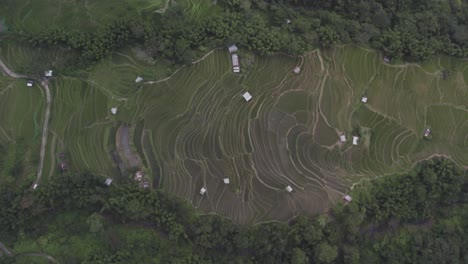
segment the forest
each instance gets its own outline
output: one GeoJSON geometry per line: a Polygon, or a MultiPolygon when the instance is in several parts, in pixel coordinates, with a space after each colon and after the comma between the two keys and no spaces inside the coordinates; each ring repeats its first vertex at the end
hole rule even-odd
{"type": "Polygon", "coordinates": [[[68,70],[86,67],[121,47],[132,44],[142,45],[149,56],[155,59],[163,58],[177,64],[182,64],[192,61],[210,49],[235,43],[246,49],[262,55],[283,52],[295,55],[320,47],[325,48],[336,45],[353,43],[378,49],[392,61],[422,61],[434,55],[448,55],[458,57],[468,57],[468,2],[456,0],[439,1],[435,0],[332,0],[275,1],[253,0],[221,0],[216,3],[222,7],[222,12],[199,18],[195,18],[185,14],[181,7],[176,5],[163,14],[153,14],[136,18],[121,18],[107,25],[102,25],[92,32],[84,32],[79,29],[68,31],[58,26],[38,32],[11,29],[13,33],[21,36],[23,40],[37,47],[58,46],[78,51],[67,64],[68,70]]]}
{"type": "MultiPolygon", "coordinates": [[[[339,203],[327,213],[314,217],[299,216],[288,223],[272,222],[249,226],[235,225],[229,220],[216,215],[200,215],[188,203],[161,191],[148,191],[140,189],[130,182],[106,186],[101,178],[86,173],[79,175],[63,175],[33,192],[25,187],[1,190],[0,205],[0,235],[4,244],[12,245],[19,239],[41,237],[55,229],[58,225],[48,225],[49,221],[66,212],[79,212],[87,217],[84,229],[102,240],[102,249],[89,255],[71,258],[66,251],[60,256],[64,263],[295,263],[466,263],[468,259],[468,222],[464,220],[468,215],[468,182],[466,172],[447,159],[435,158],[420,163],[407,173],[372,180],[357,187],[351,193],[354,199],[350,204],[339,203]],[[156,231],[161,242],[141,241],[136,245],[129,245],[119,240],[118,233],[113,233],[111,224],[140,226],[156,231]],[[161,250],[165,246],[173,249],[168,252],[161,250]]],[[[14,257],[2,258],[3,263],[16,263],[14,257]]],[[[69,226],[62,233],[69,234],[77,231],[69,226]]]]}

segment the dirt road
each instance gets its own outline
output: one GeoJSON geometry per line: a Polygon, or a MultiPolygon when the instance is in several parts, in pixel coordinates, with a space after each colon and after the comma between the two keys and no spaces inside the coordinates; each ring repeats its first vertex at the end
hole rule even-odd
{"type": "Polygon", "coordinates": [[[38,83],[40,83],[46,94],[46,108],[43,125],[43,130],[41,142],[40,157],[40,161],[38,170],[36,178],[33,185],[38,184],[40,179],[42,175],[43,166],[45,154],[45,150],[47,142],[49,121],[50,117],[51,97],[47,79],[42,80],[42,81],[30,76],[18,74],[12,71],[0,60],[0,67],[3,72],[9,76],[14,78],[29,79],[35,80],[38,83]]]}

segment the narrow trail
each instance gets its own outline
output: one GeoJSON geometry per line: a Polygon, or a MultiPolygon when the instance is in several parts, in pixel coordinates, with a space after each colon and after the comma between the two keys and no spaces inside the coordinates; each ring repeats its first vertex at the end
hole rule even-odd
{"type": "Polygon", "coordinates": [[[14,257],[29,256],[33,256],[45,258],[52,263],[59,263],[56,259],[49,255],[41,253],[27,253],[15,254],[11,251],[1,242],[0,243],[0,257],[2,257],[2,251],[8,257],[14,257]]]}
{"type": "Polygon", "coordinates": [[[0,250],[4,252],[6,255],[11,257],[12,255],[13,257],[13,253],[7,248],[6,247],[1,241],[0,244],[0,250]]]}
{"type": "Polygon", "coordinates": [[[4,64],[2,60],[0,60],[0,67],[3,72],[9,76],[13,78],[26,79],[30,79],[34,80],[38,83],[40,83],[46,94],[46,108],[43,125],[42,137],[41,142],[40,159],[39,166],[36,178],[32,186],[39,183],[40,179],[42,175],[43,166],[45,155],[46,143],[47,145],[48,128],[50,116],[50,110],[52,101],[47,79],[39,80],[33,77],[16,73],[12,71],[4,64]]]}

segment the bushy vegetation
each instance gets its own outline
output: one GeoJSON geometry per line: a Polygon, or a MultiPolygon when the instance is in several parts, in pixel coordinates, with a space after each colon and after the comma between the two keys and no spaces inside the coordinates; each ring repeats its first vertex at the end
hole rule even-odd
{"type": "MultiPolygon", "coordinates": [[[[2,192],[0,203],[1,236],[12,242],[18,239],[18,231],[23,234],[21,239],[42,237],[57,226],[44,227],[45,221],[71,211],[79,211],[81,215],[90,215],[85,222],[90,233],[102,234],[94,238],[104,244],[96,248],[94,253],[75,260],[75,263],[138,263],[158,260],[167,263],[454,263],[467,261],[467,249],[464,245],[468,240],[467,219],[468,185],[466,173],[450,161],[436,158],[419,164],[410,173],[377,179],[353,191],[354,201],[347,205],[340,203],[328,214],[311,218],[299,216],[287,224],[279,222],[266,223],[253,226],[239,226],[224,218],[214,215],[198,215],[183,201],[161,192],[150,192],[125,185],[107,187],[103,185],[102,179],[89,174],[58,177],[55,181],[38,189],[32,193],[23,190],[2,192]],[[149,238],[136,231],[126,231],[142,237],[140,246],[125,244],[129,235],[117,232],[113,226],[121,226],[125,224],[132,226],[145,226],[150,233],[153,229],[159,232],[156,245],[147,244],[149,238]],[[158,247],[179,245],[179,250],[168,252],[159,252],[158,247]]],[[[67,262],[67,252],[63,252],[62,259],[67,262]]]]}
{"type": "Polygon", "coordinates": [[[154,14],[152,18],[142,19],[125,18],[99,27],[91,33],[86,31],[62,29],[58,26],[38,31],[22,30],[18,33],[22,34],[28,42],[37,47],[41,46],[62,45],[82,52],[74,61],[79,67],[101,59],[118,48],[135,42],[144,45],[148,54],[154,58],[162,57],[178,63],[186,63],[195,59],[200,53],[212,48],[230,43],[235,43],[260,54],[269,54],[281,51],[293,54],[299,54],[316,47],[328,47],[338,44],[354,43],[371,46],[380,50],[391,59],[403,59],[413,61],[420,61],[436,54],[444,54],[459,57],[468,57],[468,3],[464,1],[423,1],[419,0],[401,1],[368,0],[356,1],[289,1],[283,2],[256,0],[225,0],[217,2],[223,12],[217,12],[205,18],[194,17],[187,14],[183,6],[173,6],[162,14],[154,14]]]}

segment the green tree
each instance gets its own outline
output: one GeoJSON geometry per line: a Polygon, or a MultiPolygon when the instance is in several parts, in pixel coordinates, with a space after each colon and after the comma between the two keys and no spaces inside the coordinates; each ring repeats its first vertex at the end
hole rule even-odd
{"type": "Polygon", "coordinates": [[[331,263],[337,258],[338,254],[338,250],[336,246],[333,246],[328,243],[329,242],[323,241],[318,246],[315,250],[315,259],[320,263],[331,263]]]}
{"type": "Polygon", "coordinates": [[[293,251],[293,253],[290,264],[305,264],[309,263],[309,259],[306,254],[305,252],[298,248],[294,248],[293,251]]]}

